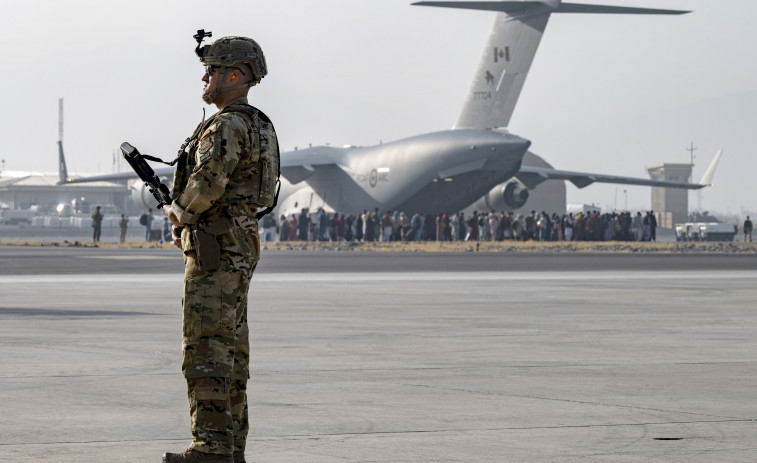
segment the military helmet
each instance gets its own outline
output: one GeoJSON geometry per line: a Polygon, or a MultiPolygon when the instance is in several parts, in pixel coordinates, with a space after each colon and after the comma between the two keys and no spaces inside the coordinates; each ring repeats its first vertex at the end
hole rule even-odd
{"type": "Polygon", "coordinates": [[[202,64],[207,65],[225,67],[240,67],[240,65],[247,65],[241,68],[244,73],[248,68],[253,74],[249,83],[250,87],[256,84],[267,74],[267,65],[261,48],[258,43],[251,39],[246,37],[234,36],[227,36],[216,40],[209,45],[198,47],[197,52],[202,64]]]}

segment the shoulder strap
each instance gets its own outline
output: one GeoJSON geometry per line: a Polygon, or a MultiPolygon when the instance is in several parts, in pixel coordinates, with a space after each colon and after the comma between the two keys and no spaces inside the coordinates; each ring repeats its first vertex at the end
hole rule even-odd
{"type": "MultiPolygon", "coordinates": [[[[236,104],[225,107],[221,112],[228,112],[237,111],[245,113],[251,116],[257,113],[258,117],[270,125],[275,133],[276,131],[271,119],[263,112],[254,106],[247,104],[236,104]]],[[[256,218],[259,220],[271,212],[277,206],[281,185],[280,176],[281,176],[280,153],[278,139],[276,144],[277,172],[277,187],[273,205],[256,214],[256,218]]]]}

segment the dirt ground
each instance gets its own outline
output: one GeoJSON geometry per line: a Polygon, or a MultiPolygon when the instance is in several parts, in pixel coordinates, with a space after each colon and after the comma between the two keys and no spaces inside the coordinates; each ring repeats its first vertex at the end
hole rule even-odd
{"type": "MultiPolygon", "coordinates": [[[[365,243],[349,242],[336,243],[292,241],[294,242],[267,242],[261,243],[263,250],[292,251],[335,251],[348,252],[352,251],[373,252],[483,252],[506,253],[660,253],[757,254],[757,243],[731,242],[700,242],[678,243],[634,242],[538,242],[533,241],[519,242],[512,241],[494,242],[376,242],[365,243]]],[[[74,241],[52,242],[15,240],[17,241],[0,241],[0,245],[25,246],[81,247],[95,247],[91,242],[74,241]]],[[[147,242],[133,242],[119,243],[99,243],[97,247],[106,248],[143,248],[150,249],[171,247],[171,243],[147,242]]]]}

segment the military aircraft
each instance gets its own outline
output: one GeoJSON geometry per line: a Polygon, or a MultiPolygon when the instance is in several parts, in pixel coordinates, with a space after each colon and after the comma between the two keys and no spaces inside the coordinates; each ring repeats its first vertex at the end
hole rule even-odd
{"type": "MultiPolygon", "coordinates": [[[[456,123],[451,129],[416,136],[371,147],[339,147],[321,146],[281,153],[281,191],[276,215],[287,215],[306,207],[312,210],[321,207],[330,212],[357,213],[364,209],[397,210],[432,214],[457,212],[473,204],[479,205],[479,210],[513,210],[523,207],[529,199],[529,192],[548,179],[569,180],[580,188],[596,182],[697,189],[707,186],[712,175],[709,170],[703,183],[656,180],[557,170],[529,151],[530,141],[509,132],[507,128],[549,18],[554,13],[658,14],[673,15],[689,13],[685,11],[564,3],[560,0],[529,1],[417,2],[412,5],[493,11],[497,13],[496,20],[482,55],[466,100],[456,123]]],[[[133,196],[135,202],[146,208],[155,206],[155,202],[143,186],[136,185],[133,196]]],[[[133,173],[107,175],[67,180],[75,182],[134,178],[133,173]]],[[[155,169],[158,175],[171,178],[172,169],[155,169]]],[[[719,155],[710,170],[714,171],[719,155]]]]}

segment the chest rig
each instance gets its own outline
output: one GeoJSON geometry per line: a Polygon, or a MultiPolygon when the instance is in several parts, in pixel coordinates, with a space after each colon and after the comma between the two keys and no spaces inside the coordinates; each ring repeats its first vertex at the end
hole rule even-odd
{"type": "Polygon", "coordinates": [[[200,137],[220,114],[235,113],[241,116],[246,122],[252,143],[255,144],[255,134],[259,142],[259,157],[253,164],[234,171],[231,176],[224,196],[230,201],[239,201],[254,205],[259,208],[255,218],[260,219],[269,213],[276,207],[280,190],[280,154],[277,137],[271,120],[261,111],[251,105],[243,104],[233,104],[225,107],[208,120],[200,123],[190,137],[186,139],[179,149],[171,197],[176,198],[183,192],[196,165],[196,154],[200,137]]]}

